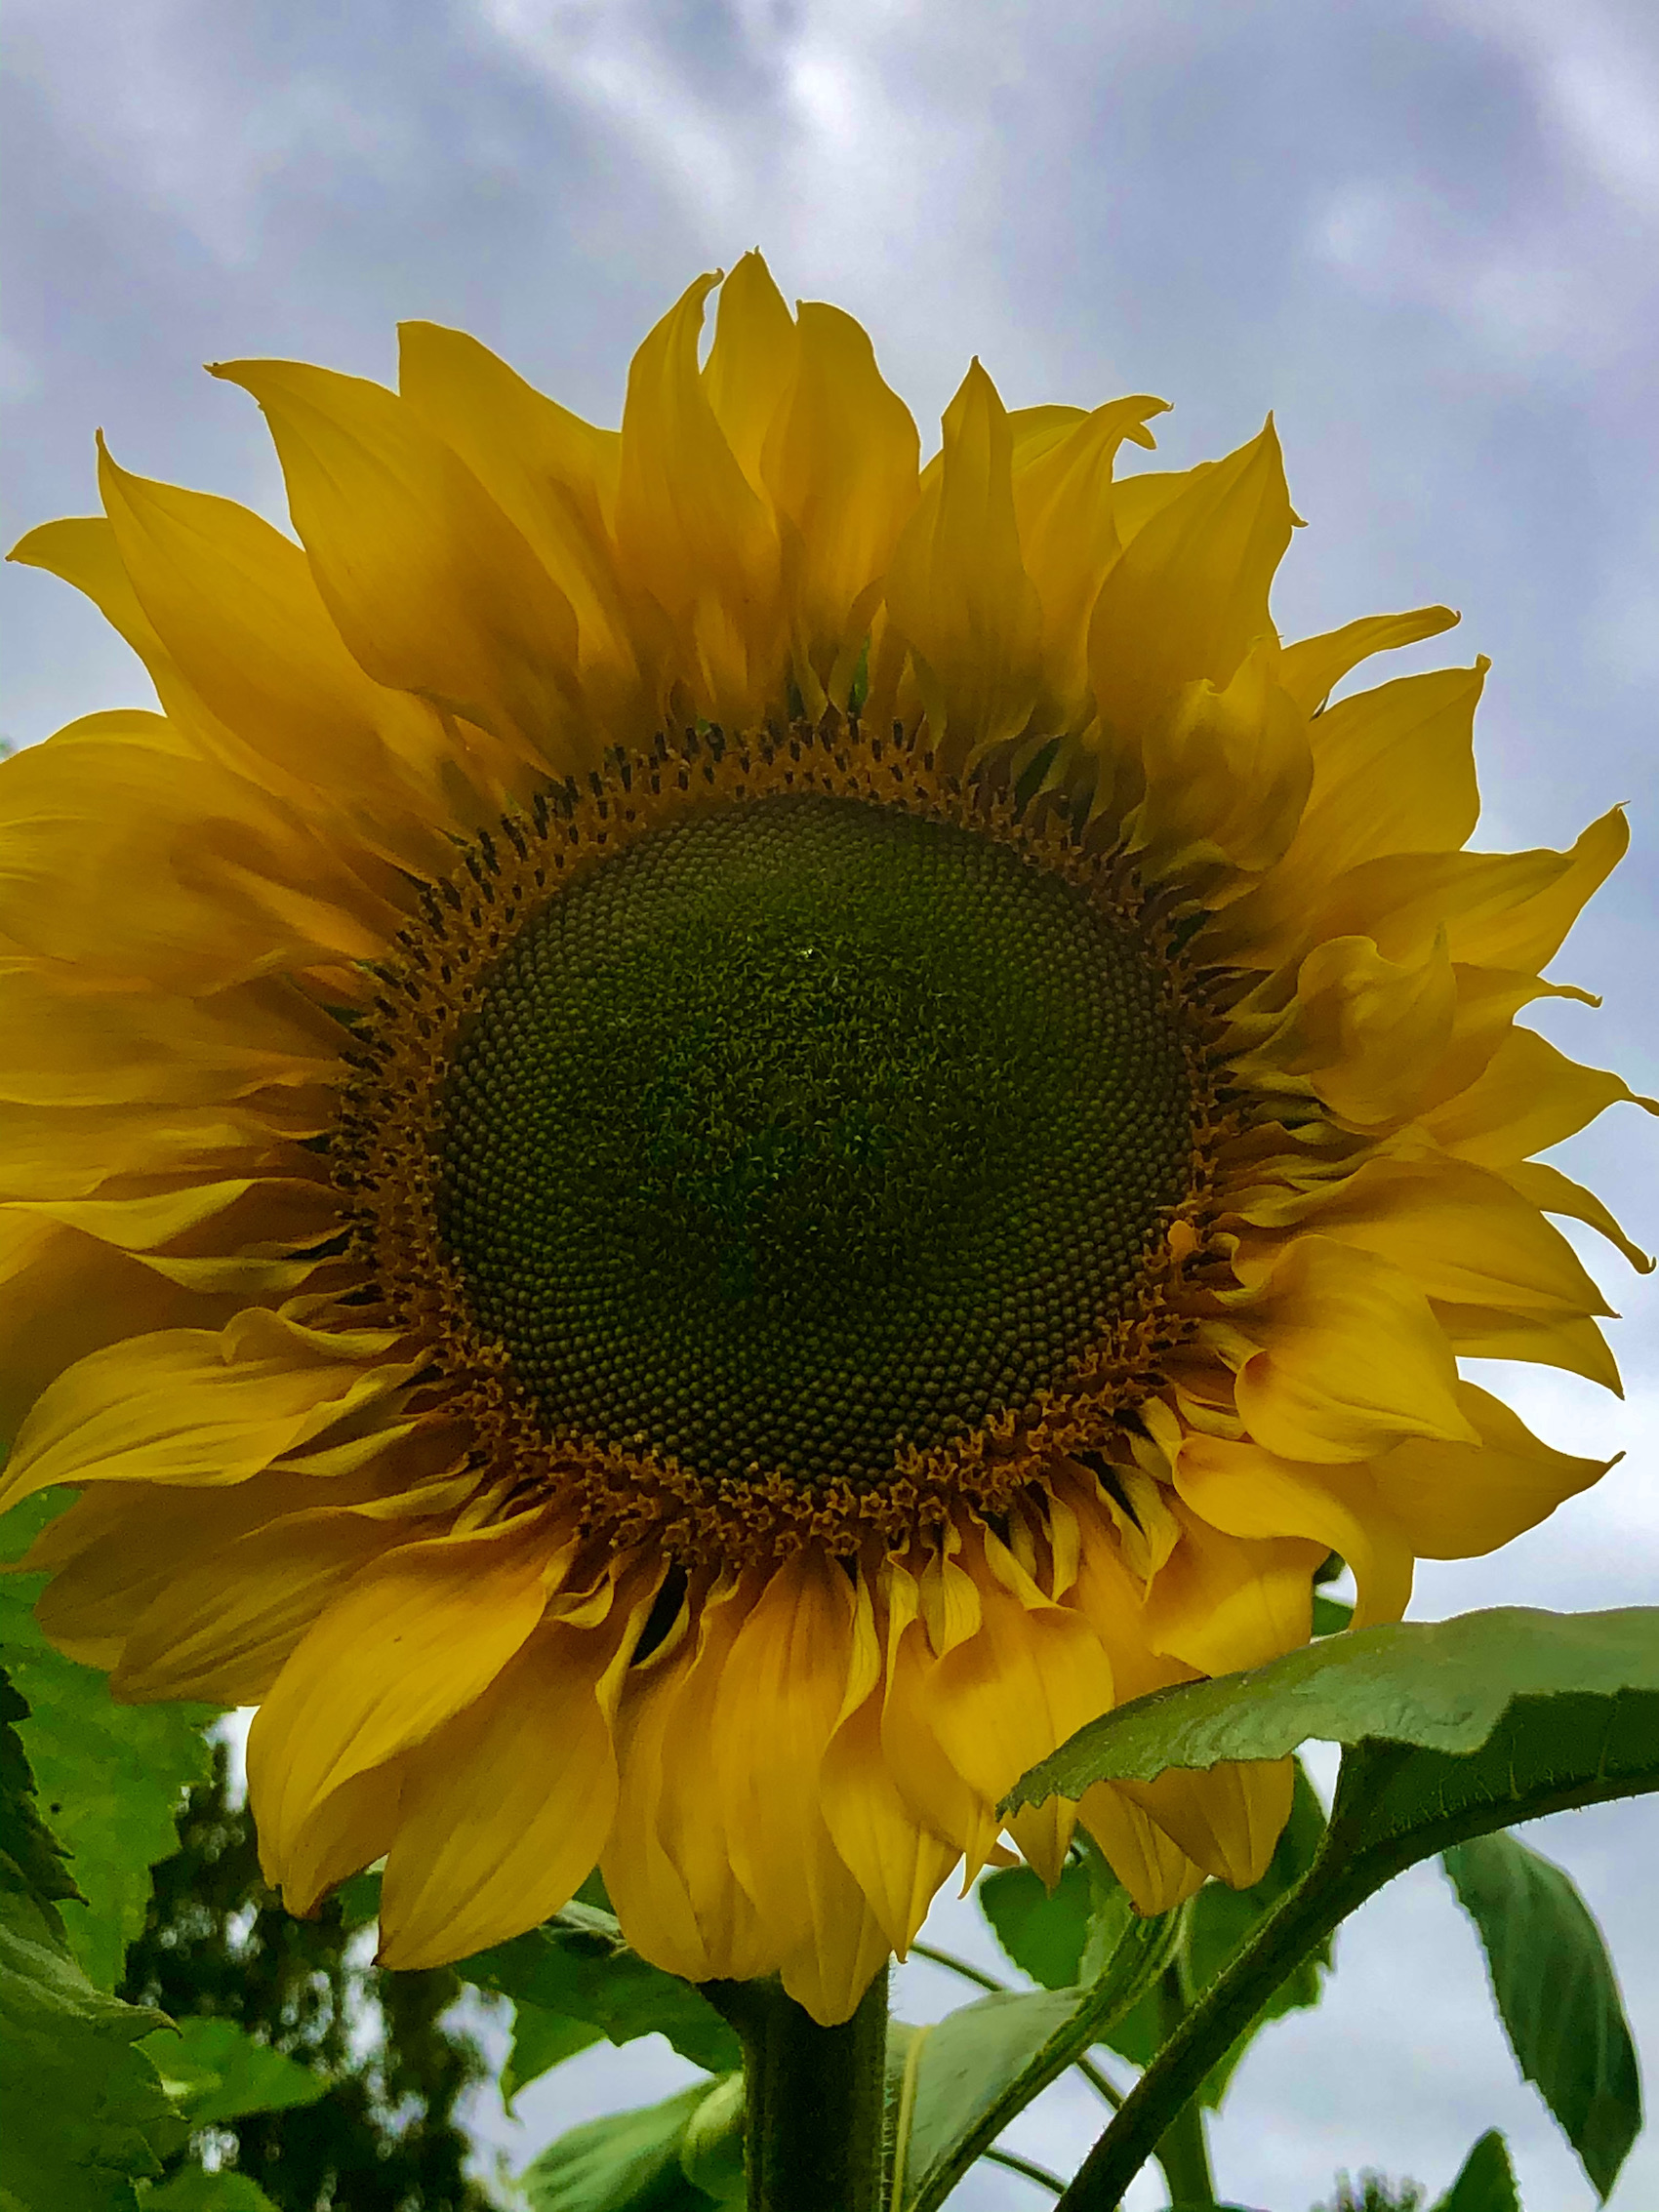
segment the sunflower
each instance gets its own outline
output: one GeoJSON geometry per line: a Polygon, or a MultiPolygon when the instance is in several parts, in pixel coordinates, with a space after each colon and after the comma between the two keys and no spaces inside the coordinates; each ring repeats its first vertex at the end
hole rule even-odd
{"type": "MultiPolygon", "coordinates": [[[[1626,843],[1612,812],[1564,852],[1471,854],[1477,662],[1326,700],[1359,661],[1449,626],[1436,607],[1281,645],[1267,603],[1294,524],[1273,426],[1219,463],[1114,477],[1160,401],[1007,411],[976,361],[929,463],[860,326],[827,304],[789,311],[755,255],[725,279],[706,367],[701,277],[636,353],[620,434],[579,421],[460,333],[406,326],[398,390],[291,362],[220,366],[266,414],[299,543],[237,505],[100,465],[104,516],[36,529],[15,553],[87,591],[145,662],[163,711],[93,714],[5,768],[5,1378],[18,1421],[4,1501],[64,1483],[80,1494],[35,1544],[45,1631],[128,1698],[255,1703],[249,1783],[267,1872],[297,1911],[384,1856],[384,1958],[402,1967],[452,1960],[544,1919],[597,1867],[638,1951],[693,1981],[773,1975],[822,2024],[845,2020],[951,1870],[1007,1851],[996,1804],[1020,1772],[1112,1704],[1303,1643],[1315,1573],[1334,1551],[1355,1571],[1361,1622],[1401,1614],[1415,1561],[1500,1546],[1603,1471],[1546,1445],[1457,1369],[1460,1355],[1550,1362],[1616,1388],[1599,1294],[1549,1214],[1585,1221],[1642,1261],[1597,1199],[1531,1156],[1632,1093],[1517,1025],[1569,926],[1626,843]]],[[[1080,1819],[1144,1912],[1261,1873],[1290,1803],[1289,1762],[1107,1787],[1010,1823],[1013,1843],[1052,1879],[1080,1819]]]]}

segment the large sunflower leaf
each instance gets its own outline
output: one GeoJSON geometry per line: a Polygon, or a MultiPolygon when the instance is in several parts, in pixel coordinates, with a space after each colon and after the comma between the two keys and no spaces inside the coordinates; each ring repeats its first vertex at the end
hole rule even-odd
{"type": "Polygon", "coordinates": [[[151,2009],[128,2005],[97,1989],[68,1951],[59,1911],[70,1898],[61,1857],[33,1808],[33,1785],[15,1723],[27,1717],[23,1702],[0,1673],[0,2042],[6,2058],[0,2072],[0,2202],[60,2212],[132,2212],[138,2201],[134,2183],[160,2176],[162,2158],[182,2145],[186,2132],[139,2038],[166,2023],[151,2009]]]}
{"type": "Polygon", "coordinates": [[[544,2151],[519,2177],[519,2186],[533,2212],[707,2212],[714,2201],[687,2179],[679,2156],[692,2119],[709,2092],[706,2084],[694,2084],[657,2106],[606,2116],[570,2130],[544,2151]]]}
{"type": "Polygon", "coordinates": [[[1353,1745],[1368,1737],[1414,1745],[1441,1753],[1469,1753],[1487,1741],[1513,1703],[1573,1693],[1607,1698],[1626,1691],[1659,1693],[1659,1607],[1572,1615],[1506,1607],[1436,1623],[1384,1626],[1322,1639],[1253,1669],[1153,1692],[1091,1722],[1016,1784],[1001,1809],[1011,1811],[1059,1794],[1075,1799],[1099,1780],[1151,1779],[1170,1767],[1206,1768],[1225,1760],[1277,1758],[1312,1738],[1353,1745]]]}
{"type": "Polygon", "coordinates": [[[1407,1625],[1331,1639],[1246,1673],[1161,1692],[1089,1726],[1015,1787],[1009,1804],[1040,1802],[1048,1794],[1079,1795],[1094,1781],[1282,1754],[1313,1735],[1347,1744],[1326,1841],[1313,1867],[1196,2002],[1125,2103],[1068,2192],[1066,2201],[1114,2203],[1180,2110],[1281,1986],[1361,1902],[1406,1867],[1461,1843],[1547,1813],[1659,1789],[1659,1609],[1634,1609],[1585,1617],[1504,1610],[1428,1626],[1407,1625]]]}
{"type": "Polygon", "coordinates": [[[272,2200],[249,2175],[226,2167],[210,2172],[198,2166],[182,2168],[148,2193],[143,2200],[143,2212],[279,2212],[272,2200]]]}
{"type": "MultiPolygon", "coordinates": [[[[34,1622],[32,1607],[47,1578],[32,1575],[0,1577],[0,1659],[31,1710],[18,1730],[55,1834],[66,1852],[77,1896],[64,1900],[61,1921],[74,1956],[98,1987],[111,1991],[120,1979],[127,1945],[142,1928],[151,1891],[150,1866],[177,1850],[177,1818],[186,1787],[208,1773],[213,1752],[205,1731],[218,1716],[216,1709],[200,1705],[122,1706],[111,1700],[104,1675],[59,1655],[34,1622]]],[[[0,1560],[20,1558],[37,1532],[66,1501],[61,1492],[31,1498],[0,1520],[0,1560]]]]}
{"type": "Polygon", "coordinates": [[[1565,1871],[1504,1831],[1454,1845],[1441,1862],[1462,1905],[1475,1923],[1484,1951],[1497,2007],[1523,2076],[1536,2085],[1603,2199],[1642,2125],[1642,2102],[1638,2059],[1611,1961],[1596,1919],[1565,1871]]]}
{"type": "Polygon", "coordinates": [[[735,2032],[695,1987],[649,1964],[628,1947],[613,1914],[575,1901],[540,1928],[459,1962],[454,1970],[478,1986],[574,2021],[587,2022],[618,2045],[652,2032],[662,2032],[677,2051],[711,2072],[724,2073],[740,2067],[743,2055],[735,2032]]]}
{"type": "Polygon", "coordinates": [[[549,2011],[521,1998],[514,2001],[514,2018],[511,2044],[499,2080],[505,2109],[511,2115],[513,2103],[522,2088],[604,2037],[601,2030],[590,2023],[549,2011]]]}
{"type": "MultiPolygon", "coordinates": [[[[1139,1996],[1168,1959],[1176,1938],[1177,1914],[1140,1920],[1120,1892],[1115,1936],[1100,1974],[1090,1983],[1066,1989],[998,1992],[972,2003],[926,2028],[894,2023],[889,2045],[899,2179],[893,2196],[906,2212],[933,2212],[1015,2115],[1088,2051],[1139,1996]]],[[[1090,1935],[1096,1948],[1104,1931],[1098,1913],[1090,1935]]]]}

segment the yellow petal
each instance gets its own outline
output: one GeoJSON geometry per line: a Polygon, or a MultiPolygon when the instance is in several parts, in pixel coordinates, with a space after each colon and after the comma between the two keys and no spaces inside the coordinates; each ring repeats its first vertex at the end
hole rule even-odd
{"type": "Polygon", "coordinates": [[[603,1623],[579,1629],[552,1620],[535,1631],[476,1701],[444,1724],[407,1758],[397,1824],[383,1881],[381,1964],[398,1968],[427,1967],[465,1956],[539,1923],[565,1905],[599,1858],[615,1810],[619,1785],[611,1723],[623,1672],[650,1601],[636,1580],[630,1598],[620,1594],[603,1623]]]}
{"type": "Polygon", "coordinates": [[[803,302],[798,318],[798,361],[794,381],[767,442],[761,468],[783,531],[784,574],[798,656],[837,706],[842,707],[878,591],[899,538],[916,503],[919,441],[910,412],[881,379],[868,334],[849,316],[830,306],[803,302]]]}
{"type": "Polygon", "coordinates": [[[1515,1165],[1503,1170],[1503,1180],[1532,1207],[1585,1223],[1613,1243],[1639,1273],[1652,1272],[1656,1262],[1626,1235],[1614,1216],[1598,1197],[1553,1166],[1537,1162],[1515,1165]]]}
{"type": "MultiPolygon", "coordinates": [[[[1287,1462],[1256,1445],[1192,1435],[1184,1441],[1175,1468],[1180,1496],[1208,1525],[1241,1539],[1300,1537],[1343,1557],[1355,1573],[1359,1593],[1355,1626],[1400,1620],[1411,1595],[1414,1563],[1412,1543],[1386,1502],[1372,1465],[1315,1466],[1287,1462]]],[[[1430,1450],[1467,1453],[1472,1447],[1435,1445],[1430,1450]]]]}
{"type": "Polygon", "coordinates": [[[409,798],[424,782],[440,734],[415,703],[372,682],[346,650],[329,615],[304,553],[262,518],[230,501],[134,476],[116,465],[100,439],[100,484],[115,543],[139,604],[190,691],[256,753],[316,792],[337,792],[343,781],[385,808],[409,798]],[[401,773],[405,764],[417,771],[413,784],[401,773]]]}
{"type": "Polygon", "coordinates": [[[1623,813],[1615,808],[1590,825],[1568,852],[1536,850],[1515,854],[1396,854],[1362,864],[1338,880],[1310,932],[1310,940],[1349,934],[1370,935],[1389,957],[1401,960],[1429,944],[1443,925],[1453,961],[1471,966],[1536,974],[1551,962],[1583,905],[1619,862],[1630,840],[1623,813]]]}
{"type": "Polygon", "coordinates": [[[1294,1760],[1288,1757],[1274,1761],[1227,1762],[1205,1771],[1169,1770],[1150,1784],[1128,1782],[1117,1785],[1126,1799],[1142,1808],[1204,1871],[1235,1888],[1250,1888],[1263,1877],[1289,1814],[1294,1788],[1294,1760]]]}
{"type": "Polygon", "coordinates": [[[116,1343],[78,1361],[43,1391],[19,1433],[0,1492],[0,1504],[9,1505],[59,1482],[115,1481],[215,1486],[239,1482],[345,1416],[388,1395],[408,1374],[407,1367],[368,1366],[353,1359],[227,1358],[224,1341],[212,1331],[181,1329],[116,1343]]]}
{"type": "Polygon", "coordinates": [[[915,1585],[905,1569],[894,1567],[881,1720],[881,1745],[887,1771],[917,1825],[951,1845],[952,1857],[966,1855],[971,1874],[985,1864],[997,1832],[994,1800],[969,1789],[947,1756],[932,1726],[929,1680],[934,1666],[916,1606],[915,1585]]]}
{"type": "Polygon", "coordinates": [[[1595,1483],[1616,1462],[1572,1456],[1543,1444],[1506,1404],[1467,1382],[1458,1387],[1467,1413],[1481,1441],[1474,1446],[1409,1440],[1379,1460],[1374,1468],[1378,1493],[1404,1530],[1418,1556],[1442,1558],[1470,1557],[1493,1550],[1544,1520],[1560,1503],[1595,1483]]]}
{"type": "Polygon", "coordinates": [[[1255,1440],[1287,1459],[1320,1463],[1366,1459],[1408,1434],[1473,1442],[1474,1436],[1455,1397],[1456,1371],[1451,1352],[1422,1291],[1398,1268],[1376,1255],[1310,1234],[1284,1248],[1261,1285],[1225,1296],[1243,1333],[1259,1347],[1237,1366],[1235,1388],[1239,1413],[1255,1440]]]}
{"type": "Polygon", "coordinates": [[[445,1721],[481,1695],[543,1618],[552,1545],[545,1524],[532,1519],[407,1545],[366,1567],[316,1622],[290,1657],[251,1727],[248,1746],[249,1797],[272,1878],[289,1885],[313,1849],[312,1830],[327,1824],[330,1797],[428,1737],[445,1721]]]}
{"type": "Polygon", "coordinates": [[[342,1881],[384,1857],[396,1832],[403,1761],[396,1759],[352,1777],[332,1792],[284,1854],[278,1855],[263,1826],[259,1830],[261,1871],[267,1883],[280,1889],[286,1910],[301,1917],[311,1915],[322,1899],[342,1881]]]}
{"type": "Polygon", "coordinates": [[[1412,1112],[1451,1045],[1458,1008],[1458,984],[1442,932],[1418,958],[1389,961],[1368,937],[1355,936],[1330,939],[1311,950],[1297,972],[1295,995],[1271,1034],[1235,1061],[1241,1074],[1268,1089],[1285,1089],[1281,1076],[1300,1077],[1340,1121],[1353,1128],[1369,1130],[1412,1112]]]}
{"type": "Polygon", "coordinates": [[[194,1173],[213,1182],[257,1156],[284,1155],[288,1143],[322,1134],[327,1112],[283,1114],[280,1098],[224,1106],[67,1108],[0,1102],[0,1192],[17,1198],[71,1198],[88,1196],[112,1180],[139,1172],[160,1175],[194,1173]]]}
{"type": "Polygon", "coordinates": [[[1083,718],[1082,704],[1088,687],[1087,641],[1089,619],[1105,575],[1122,549],[1113,515],[1113,471],[1116,454],[1125,438],[1147,448],[1154,443],[1145,420],[1165,410],[1167,403],[1141,395],[1111,402],[1086,415],[1072,410],[1027,409],[1011,419],[1014,434],[1013,491],[1022,556],[1042,607],[1042,669],[1057,728],[1083,718]]]}
{"type": "Polygon", "coordinates": [[[1319,1235],[1356,1246],[1387,1260],[1432,1300],[1565,1315],[1610,1313],[1570,1245],[1510,1180],[1465,1162],[1410,1162],[1374,1157],[1330,1192],[1310,1194],[1298,1210],[1319,1235]]]}
{"type": "Polygon", "coordinates": [[[1433,1310],[1446,1340],[1460,1357],[1507,1359],[1553,1366],[1596,1382],[1617,1396],[1624,1396],[1618,1367],[1598,1322],[1591,1317],[1575,1317],[1436,1301],[1433,1310]]]}
{"type": "Polygon", "coordinates": [[[688,688],[694,708],[715,722],[741,727],[774,701],[783,653],[777,534],[764,502],[748,480],[718,422],[696,359],[705,302],[718,279],[709,275],[697,280],[647,337],[629,367],[616,518],[617,546],[626,573],[654,598],[670,626],[674,676],[688,688]]]}
{"type": "Polygon", "coordinates": [[[1012,439],[1008,417],[993,384],[976,359],[943,418],[944,452],[893,554],[886,586],[886,608],[941,700],[946,728],[933,733],[959,760],[1020,733],[1036,700],[1041,633],[1041,607],[1022,558],[1012,486],[1012,439]]]}
{"type": "Polygon", "coordinates": [[[1178,1497],[1171,1506],[1182,1525],[1182,1539],[1153,1578],[1141,1610],[1140,1629],[1151,1648],[1203,1673],[1216,1674],[1255,1666],[1306,1642],[1310,1633],[1312,1577],[1329,1547],[1285,1532],[1249,1541],[1225,1533],[1186,1507],[1178,1497]]]}
{"type": "Polygon", "coordinates": [[[742,257],[721,285],[714,337],[703,377],[712,414],[734,458],[756,493],[763,490],[761,455],[796,371],[798,355],[797,326],[757,249],[742,257]]]}
{"type": "Polygon", "coordinates": [[[885,1945],[903,1956],[925,1917],[932,1899],[960,1855],[954,1846],[930,1831],[913,1814],[890,1768],[883,1741],[883,1697],[877,1694],[865,1701],[836,1730],[824,1756],[820,1780],[824,1819],[835,1850],[859,1887],[883,1935],[885,1945]]]}
{"type": "Polygon", "coordinates": [[[1131,538],[1124,525],[1126,502],[1138,480],[1131,479],[1116,509],[1126,548],[1102,586],[1091,621],[1088,652],[1096,702],[1108,736],[1136,753],[1146,732],[1162,722],[1187,685],[1202,682],[1225,688],[1254,641],[1273,632],[1267,600],[1275,570],[1289,541],[1293,520],[1276,438],[1270,421],[1260,436],[1214,465],[1175,480],[1170,493],[1131,538]]]}
{"type": "Polygon", "coordinates": [[[726,1801],[710,1761],[710,1735],[727,1657],[753,1593],[751,1583],[736,1583],[703,1602],[696,1621],[675,1651],[632,1671],[618,1709],[615,1736],[622,1780],[617,1814],[600,1862],[606,1887],[630,1945],[653,1963],[693,1982],[716,1978],[749,1980],[777,1970],[782,1957],[732,1870],[726,1801]]]}
{"type": "Polygon", "coordinates": [[[1306,714],[1314,714],[1341,679],[1367,657],[1423,641],[1455,625],[1461,617],[1443,606],[1433,606],[1398,614],[1361,618],[1339,628],[1286,646],[1279,678],[1306,714]]]}
{"type": "Polygon", "coordinates": [[[1141,1915],[1151,1916],[1169,1911],[1203,1886],[1206,1870],[1188,1858],[1172,1838],[1115,1785],[1102,1784],[1092,1787],[1078,1804],[1078,1819],[1099,1846],[1141,1915]]]}
{"type": "Polygon", "coordinates": [[[734,1639],[715,1708],[708,1755],[726,1805],[732,1865],[781,1956],[795,1951],[825,1918],[828,1902],[815,1892],[814,1877],[825,1864],[819,1842],[826,1829],[819,1801],[819,1772],[840,1712],[852,1650],[852,1591],[836,1561],[805,1549],[771,1573],[734,1639]]]}
{"type": "Polygon", "coordinates": [[[470,471],[397,396],[376,383],[294,362],[243,362],[217,367],[214,373],[250,390],[265,414],[282,463],[294,524],[332,620],[350,654],[375,682],[430,700],[521,747],[527,760],[562,762],[560,738],[572,711],[577,627],[569,601],[470,471]]]}
{"type": "Polygon", "coordinates": [[[1130,840],[1154,872],[1173,873],[1209,863],[1259,872],[1280,857],[1296,832],[1312,782],[1313,764],[1305,719],[1275,680],[1276,645],[1266,636],[1247,655],[1225,687],[1203,679],[1184,687],[1163,715],[1148,726],[1141,745],[1147,794],[1130,823],[1130,840]]]}
{"type": "Polygon", "coordinates": [[[885,1966],[890,1947],[886,1936],[854,1881],[831,1853],[824,1871],[814,1883],[815,1894],[823,1895],[824,1905],[807,1941],[781,1963],[781,1978],[785,1991],[823,2027],[838,2026],[852,2017],[875,1974],[885,1966]]]}
{"type": "Polygon", "coordinates": [[[1548,1040],[1528,1028],[1509,1029],[1477,1080],[1423,1117],[1423,1126],[1446,1151],[1478,1164],[1505,1169],[1575,1134],[1613,1103],[1630,1102],[1659,1115],[1659,1102],[1636,1095],[1619,1075],[1574,1064],[1548,1040]]]}
{"type": "Polygon", "coordinates": [[[1290,847],[1263,884],[1214,921],[1205,937],[1220,954],[1262,966],[1290,952],[1301,940],[1311,906],[1346,870],[1386,855],[1454,852],[1466,842],[1478,817],[1478,798],[1473,753],[1473,721],[1488,663],[1482,659],[1471,669],[1453,668],[1403,678],[1346,700],[1307,724],[1313,753],[1313,783],[1305,813],[1290,847]]]}
{"type": "Polygon", "coordinates": [[[1078,1611],[1048,1604],[1026,1605],[986,1568],[977,1573],[983,1609],[980,1630],[937,1662],[928,1680],[928,1716],[933,1732],[955,1769],[972,1790],[994,1804],[1018,1777],[1114,1702],[1112,1668],[1091,1626],[1078,1611]]]}

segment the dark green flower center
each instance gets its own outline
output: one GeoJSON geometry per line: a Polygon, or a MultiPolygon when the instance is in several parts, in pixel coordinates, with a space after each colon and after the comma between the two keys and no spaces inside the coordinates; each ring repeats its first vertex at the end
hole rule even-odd
{"type": "Polygon", "coordinates": [[[780,795],[686,817],[610,857],[519,929],[459,1042],[444,1097],[438,1224],[478,1328],[502,1344],[549,1434],[671,1457],[701,1475],[880,1483],[907,1444],[926,1451],[1055,1383],[1136,1299],[1148,1248],[1186,1190],[1194,1141],[1194,1076],[1167,968],[1136,927],[997,838],[855,799],[780,795]]]}

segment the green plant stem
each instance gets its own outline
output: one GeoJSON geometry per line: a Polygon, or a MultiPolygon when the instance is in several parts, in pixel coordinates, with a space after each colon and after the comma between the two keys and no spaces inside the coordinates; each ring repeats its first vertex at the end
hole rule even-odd
{"type": "Polygon", "coordinates": [[[1398,1869],[1387,1852],[1360,1853],[1354,1850],[1377,1793],[1410,1748],[1369,1740],[1349,1749],[1320,1854],[1302,1883],[1270,1914],[1182,2018],[1063,2194],[1055,2212],[1117,2212],[1124,2191],[1150,2157],[1157,2154],[1175,2114],[1196,2096],[1205,2076],[1299,1961],[1398,1869]]]}
{"type": "Polygon", "coordinates": [[[1001,2167],[1047,2188],[1058,2196],[1065,2185],[1061,2178],[1034,2162],[998,2148],[991,2148],[981,2154],[985,2161],[1001,2167]]]}
{"type": "MultiPolygon", "coordinates": [[[[1154,2155],[1164,2174],[1172,2204],[1198,2206],[1215,2202],[1215,2185],[1208,2152],[1204,2114],[1196,2092],[1182,2107],[1158,2144],[1154,2155]]],[[[1167,2043],[1179,2029],[1189,2010],[1179,1958],[1166,1966],[1158,1981],[1156,1994],[1161,2043],[1167,2043]]]]}
{"type": "Polygon", "coordinates": [[[745,2158],[747,2212],[881,2212],[883,2197],[887,1973],[884,1967],[848,2022],[833,2028],[821,2027],[774,1982],[704,1984],[704,1991],[735,2028],[743,2044],[746,2113],[745,2158]]]}
{"type": "MultiPolygon", "coordinates": [[[[910,1955],[921,1957],[950,1971],[990,1993],[1008,1993],[1011,1986],[954,1954],[933,1946],[918,1942],[910,1946],[910,1955]]],[[[1075,2070],[1113,2111],[1120,2109],[1125,2096],[1097,2065],[1086,2056],[1073,2061],[1075,2070]]]]}

